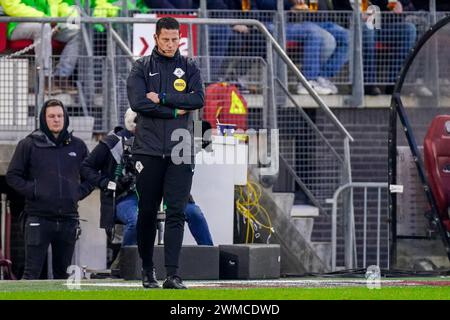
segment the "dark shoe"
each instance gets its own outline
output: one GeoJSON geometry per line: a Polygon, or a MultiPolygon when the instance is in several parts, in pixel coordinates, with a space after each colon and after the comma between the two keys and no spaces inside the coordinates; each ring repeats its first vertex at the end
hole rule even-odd
{"type": "Polygon", "coordinates": [[[382,93],[380,88],[378,86],[374,86],[370,85],[365,87],[365,93],[366,95],[377,96],[381,94],[382,93]]]}
{"type": "Polygon", "coordinates": [[[152,271],[148,271],[144,270],[142,272],[142,283],[144,288],[160,288],[160,286],[156,278],[156,276],[155,269],[152,269],[152,271]]]}
{"type": "Polygon", "coordinates": [[[187,289],[187,287],[182,283],[182,279],[178,276],[174,275],[175,276],[168,276],[165,280],[163,284],[163,288],[166,289],[187,289]]]}

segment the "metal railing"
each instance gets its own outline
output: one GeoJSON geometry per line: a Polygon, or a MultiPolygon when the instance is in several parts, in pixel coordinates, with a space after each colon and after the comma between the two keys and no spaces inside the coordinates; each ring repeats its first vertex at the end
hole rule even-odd
{"type": "Polygon", "coordinates": [[[362,268],[366,268],[368,264],[375,264],[381,268],[383,260],[387,269],[390,265],[389,256],[389,221],[387,205],[382,205],[387,203],[387,195],[388,183],[363,182],[354,182],[341,186],[336,190],[332,199],[326,201],[332,205],[332,271],[336,271],[338,267],[338,261],[342,261],[342,265],[347,269],[362,268]],[[362,203],[354,204],[354,197],[355,189],[362,189],[362,203]],[[339,198],[344,195],[348,197],[350,206],[339,206],[339,198]],[[369,201],[377,204],[375,205],[369,205],[369,201]],[[357,263],[361,257],[363,263],[357,263]],[[386,193],[383,199],[382,190],[386,193]],[[337,215],[340,207],[341,215],[337,215]],[[368,207],[376,208],[369,211],[368,207]],[[339,249],[344,249],[343,253],[338,250],[339,249]],[[341,234],[337,235],[340,228],[341,234]],[[384,211],[385,218],[382,217],[384,211]],[[375,251],[375,256],[371,253],[375,251]],[[383,255],[386,259],[381,259],[383,255]],[[375,224],[375,230],[372,229],[375,224]],[[368,254],[370,250],[371,255],[368,254]]]}
{"type": "MultiPolygon", "coordinates": [[[[259,21],[247,19],[205,19],[201,18],[197,19],[193,19],[179,18],[180,23],[190,25],[243,25],[252,26],[259,30],[266,41],[268,45],[266,49],[267,58],[266,59],[269,65],[273,66],[273,56],[272,49],[276,52],[294,74],[305,87],[319,106],[324,110],[334,123],[344,135],[351,137],[346,130],[330,110],[319,96],[308,83],[298,68],[286,54],[263,24],[259,21]]],[[[110,30],[113,24],[126,23],[130,24],[141,23],[154,23],[158,20],[154,18],[98,18],[83,17],[79,20],[83,24],[105,24],[110,30]]],[[[0,17],[0,22],[28,22],[51,23],[66,23],[66,18],[32,18],[0,17]]],[[[268,81],[274,81],[272,76],[268,81]]],[[[43,81],[44,77],[40,77],[41,81],[43,81]]]]}
{"type": "MultiPolygon", "coordinates": [[[[217,56],[197,56],[203,77],[212,81],[227,76],[230,68],[238,73],[246,73],[245,85],[254,87],[247,97],[249,110],[248,123],[250,128],[280,129],[280,153],[292,168],[296,180],[303,181],[305,188],[311,191],[311,200],[321,208],[339,185],[350,182],[349,172],[342,170],[349,165],[350,158],[339,154],[316,128],[310,124],[315,123],[307,113],[303,112],[298,104],[292,109],[285,102],[286,98],[277,99],[280,94],[285,96],[277,84],[276,57],[285,67],[306,89],[325,115],[324,119],[337,130],[342,138],[342,151],[353,138],[305,78],[297,66],[290,58],[262,22],[249,19],[239,19],[179,18],[180,23],[190,26],[209,27],[226,27],[238,25],[244,25],[256,32],[255,36],[262,40],[264,47],[263,57],[251,55],[247,57],[217,56]],[[294,119],[300,116],[302,120],[296,123],[294,119]],[[222,65],[228,66],[228,70],[220,67],[222,65]],[[292,142],[292,136],[297,140],[292,142]]],[[[80,22],[87,25],[103,24],[106,28],[106,57],[90,56],[80,57],[79,74],[77,81],[78,92],[66,103],[72,107],[72,112],[87,116],[95,116],[95,130],[106,132],[121,121],[121,117],[128,105],[125,82],[133,58],[127,50],[121,50],[127,41],[116,41],[119,35],[113,32],[113,26],[131,26],[141,23],[155,23],[158,18],[116,18],[112,19],[81,17],[80,22]]],[[[55,23],[65,22],[64,18],[22,18],[0,17],[0,22],[32,22],[55,23]]],[[[41,67],[38,71],[37,106],[42,105],[44,97],[44,71],[41,67]]],[[[204,43],[210,42],[203,38],[204,43]]]]}

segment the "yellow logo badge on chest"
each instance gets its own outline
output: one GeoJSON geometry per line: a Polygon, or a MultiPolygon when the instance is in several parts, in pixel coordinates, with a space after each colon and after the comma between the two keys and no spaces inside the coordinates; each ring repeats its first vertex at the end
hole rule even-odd
{"type": "Polygon", "coordinates": [[[182,79],[176,79],[173,84],[175,89],[180,92],[185,90],[186,88],[186,82],[182,79]]]}

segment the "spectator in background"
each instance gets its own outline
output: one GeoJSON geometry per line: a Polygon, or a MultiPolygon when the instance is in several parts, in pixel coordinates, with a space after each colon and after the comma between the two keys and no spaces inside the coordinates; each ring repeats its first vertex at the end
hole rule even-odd
{"type": "Polygon", "coordinates": [[[25,206],[23,212],[25,216],[25,267],[23,279],[39,279],[47,254],[48,246],[52,245],[52,255],[53,275],[55,279],[67,279],[67,269],[71,263],[76,240],[79,234],[79,227],[78,202],[88,195],[94,188],[87,182],[82,180],[80,176],[80,167],[82,162],[88,154],[88,149],[83,141],[71,135],[67,129],[69,125],[69,116],[61,101],[53,99],[45,102],[39,115],[40,127],[22,140],[17,145],[6,174],[6,181],[12,188],[25,197],[25,206]]]}
{"type": "MultiPolygon", "coordinates": [[[[364,22],[362,25],[363,41],[363,59],[364,81],[366,83],[372,83],[376,82],[377,62],[375,56],[376,53],[375,48],[375,30],[370,30],[364,22]]],[[[350,0],[333,0],[332,6],[334,10],[341,10],[350,11],[354,10],[354,2],[350,0]]],[[[365,93],[369,95],[373,95],[375,96],[381,94],[381,89],[375,85],[371,84],[365,86],[365,93]]]]}
{"type": "MultiPolygon", "coordinates": [[[[198,9],[200,6],[200,0],[143,0],[148,8],[155,9],[198,9]]],[[[228,0],[207,0],[207,9],[225,9],[226,7],[225,2],[228,2],[228,0]]]]}
{"type": "MultiPolygon", "coordinates": [[[[372,0],[371,4],[378,6],[383,13],[381,24],[381,29],[369,29],[366,24],[362,24],[363,40],[363,54],[364,76],[365,83],[387,82],[394,83],[399,72],[409,52],[414,45],[417,37],[415,25],[404,21],[402,14],[404,5],[409,6],[411,2],[408,0],[396,1],[395,6],[390,8],[387,0],[372,0]],[[387,73],[380,78],[380,74],[377,68],[380,58],[377,54],[376,47],[376,42],[380,42],[388,47],[389,53],[387,61],[383,61],[383,66],[387,66],[387,73]]],[[[348,0],[344,1],[338,0],[333,0],[333,6],[335,10],[352,10],[354,5],[352,1],[348,0]]],[[[376,85],[370,85],[365,87],[366,94],[373,95],[377,95],[382,92],[376,85]]],[[[428,95],[427,91],[431,94],[426,87],[421,87],[422,94],[428,95]]]]}
{"type": "MultiPolygon", "coordinates": [[[[297,22],[291,19],[287,21],[286,28],[286,40],[301,42],[303,45],[303,61],[301,70],[313,88],[320,94],[334,94],[338,93],[337,87],[330,81],[342,68],[344,64],[348,62],[349,31],[342,27],[332,22],[297,22]]],[[[284,3],[285,10],[300,11],[309,11],[307,3],[303,0],[286,0],[284,3]]],[[[259,10],[277,10],[277,0],[255,0],[259,10]]],[[[326,1],[319,1],[319,10],[329,10],[326,1]]],[[[297,92],[301,94],[309,94],[301,84],[298,87],[297,92]]],[[[269,24],[269,29],[273,29],[273,26],[269,24]]],[[[295,17],[298,15],[294,14],[289,17],[295,17]]]]}
{"type": "MultiPolygon", "coordinates": [[[[392,83],[396,83],[396,79],[404,62],[415,43],[417,38],[417,33],[416,26],[412,23],[406,22],[402,13],[404,12],[403,5],[407,5],[411,2],[408,0],[396,1],[395,6],[391,9],[388,5],[388,0],[371,0],[372,4],[379,6],[381,10],[386,12],[382,18],[382,22],[381,29],[375,31],[375,41],[379,41],[387,45],[390,52],[388,64],[388,68],[385,81],[392,83]]],[[[369,40],[370,44],[373,40],[369,40]]]]}
{"type": "MultiPolygon", "coordinates": [[[[430,0],[410,0],[416,10],[421,10],[430,11],[430,0]]],[[[447,0],[436,0],[436,11],[450,11],[450,2],[447,0]]]]}
{"type": "MultiPolygon", "coordinates": [[[[40,23],[8,23],[8,40],[14,40],[32,39],[36,45],[35,49],[36,61],[37,66],[44,67],[45,76],[51,76],[50,71],[52,48],[52,39],[65,43],[59,62],[54,70],[53,75],[61,86],[58,88],[53,86],[52,93],[58,93],[63,90],[72,91],[71,83],[68,79],[73,73],[76,66],[79,53],[80,40],[79,33],[79,26],[75,24],[58,24],[56,30],[52,35],[51,26],[46,23],[42,32],[40,23]]],[[[60,0],[0,0],[0,4],[7,15],[14,17],[75,17],[79,14],[77,9],[60,0]]]]}
{"type": "MultiPolygon", "coordinates": [[[[119,6],[111,4],[115,1],[111,0],[97,0],[95,1],[89,1],[90,10],[93,17],[103,18],[110,17],[117,17],[121,9],[119,6]]],[[[102,32],[105,30],[104,26],[100,24],[93,25],[96,31],[102,32]]],[[[62,0],[66,3],[71,6],[76,5],[76,0],[62,0]]],[[[84,12],[85,8],[85,1],[81,0],[80,3],[81,6],[80,11],[84,12]]]]}

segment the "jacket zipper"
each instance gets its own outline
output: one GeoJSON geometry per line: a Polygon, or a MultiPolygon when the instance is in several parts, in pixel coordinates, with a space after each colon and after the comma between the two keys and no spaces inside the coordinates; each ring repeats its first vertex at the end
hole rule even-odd
{"type": "MultiPolygon", "coordinates": [[[[58,205],[58,207],[61,202],[62,198],[62,187],[61,178],[60,161],[60,154],[58,148],[59,147],[56,147],[57,161],[58,176],[59,192],[59,198],[60,202],[58,205]]],[[[61,211],[61,209],[59,206],[58,208],[58,213],[62,212],[61,211]]]]}
{"type": "MultiPolygon", "coordinates": [[[[163,120],[163,152],[162,156],[163,160],[165,158],[166,142],[166,120],[163,120]]],[[[165,87],[163,92],[167,92],[168,84],[169,80],[169,76],[167,76],[165,80],[165,87]]],[[[169,66],[171,65],[169,62],[169,66]]]]}

